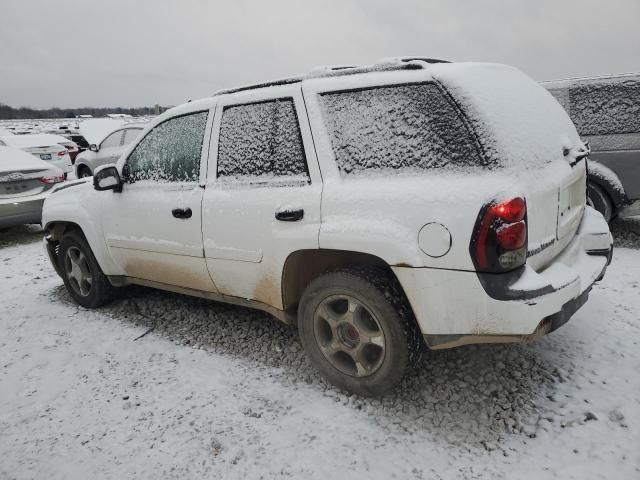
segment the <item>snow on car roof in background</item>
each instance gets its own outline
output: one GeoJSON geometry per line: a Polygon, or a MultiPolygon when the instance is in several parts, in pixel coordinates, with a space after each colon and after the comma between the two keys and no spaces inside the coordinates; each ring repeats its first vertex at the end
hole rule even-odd
{"type": "Polygon", "coordinates": [[[79,124],[79,133],[91,144],[98,144],[111,133],[126,123],[124,119],[116,119],[105,118],[101,119],[88,119],[79,124]]]}
{"type": "Polygon", "coordinates": [[[138,127],[143,128],[148,121],[146,118],[134,118],[111,118],[91,119],[83,121],[79,126],[79,133],[91,144],[100,144],[110,133],[124,126],[138,127]]]}
{"type": "Polygon", "coordinates": [[[69,140],[61,136],[50,134],[27,134],[25,135],[10,135],[2,137],[2,140],[6,143],[11,146],[22,148],[29,147],[54,146],[59,144],[62,142],[68,142],[69,140]]]}
{"type": "Polygon", "coordinates": [[[0,174],[12,171],[26,169],[42,169],[44,170],[52,168],[52,166],[28,153],[16,148],[0,146],[0,174]]]}

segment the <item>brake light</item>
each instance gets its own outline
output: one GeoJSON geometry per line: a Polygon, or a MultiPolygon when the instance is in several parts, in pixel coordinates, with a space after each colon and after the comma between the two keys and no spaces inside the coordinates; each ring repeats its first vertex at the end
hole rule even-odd
{"type": "Polygon", "coordinates": [[[38,180],[45,184],[50,185],[54,185],[52,184],[63,182],[64,180],[64,175],[50,175],[48,176],[44,176],[39,178],[38,180]]]}
{"type": "Polygon", "coordinates": [[[510,223],[517,222],[523,220],[526,213],[526,205],[524,199],[517,197],[510,200],[492,206],[494,213],[503,220],[510,223]]]}
{"type": "Polygon", "coordinates": [[[57,156],[61,157],[65,155],[66,153],[67,155],[67,150],[65,149],[66,150],[62,150],[58,152],[57,151],[57,156]]]}
{"type": "Polygon", "coordinates": [[[521,266],[526,262],[527,242],[526,201],[520,197],[516,197],[511,199],[499,202],[495,201],[490,202],[482,207],[477,219],[470,245],[470,251],[475,267],[478,271],[499,273],[509,271],[521,266]]]}

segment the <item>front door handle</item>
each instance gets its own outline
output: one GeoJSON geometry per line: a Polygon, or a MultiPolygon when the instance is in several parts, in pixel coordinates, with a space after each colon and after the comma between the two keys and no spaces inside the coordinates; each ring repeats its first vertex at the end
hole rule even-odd
{"type": "Polygon", "coordinates": [[[176,218],[182,219],[186,219],[191,218],[192,214],[192,210],[189,208],[184,209],[178,208],[172,210],[172,215],[176,218]]]}
{"type": "Polygon", "coordinates": [[[300,209],[284,209],[276,211],[275,218],[280,221],[285,221],[290,222],[297,221],[301,220],[304,216],[304,211],[301,207],[300,209]]]}

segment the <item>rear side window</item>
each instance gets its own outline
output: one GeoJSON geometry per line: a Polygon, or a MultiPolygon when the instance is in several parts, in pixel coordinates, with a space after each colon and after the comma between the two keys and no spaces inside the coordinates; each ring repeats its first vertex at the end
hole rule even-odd
{"type": "Polygon", "coordinates": [[[423,83],[326,93],[321,96],[321,104],[338,166],[343,174],[356,174],[368,172],[437,169],[451,169],[484,166],[488,166],[480,154],[474,138],[452,104],[435,84],[423,83]]]}
{"type": "Polygon", "coordinates": [[[150,131],[134,149],[127,160],[129,181],[150,180],[161,182],[194,182],[198,180],[202,147],[208,112],[199,112],[170,119],[158,125],[150,131]]]}
{"type": "Polygon", "coordinates": [[[276,177],[309,181],[309,177],[301,135],[293,99],[278,99],[278,100],[224,107],[220,129],[217,167],[217,177],[222,177],[261,181],[276,177]]]}
{"type": "Polygon", "coordinates": [[[604,81],[600,82],[574,85],[570,89],[570,115],[580,134],[585,135],[600,135],[634,133],[640,133],[640,78],[630,80],[604,81]]]}

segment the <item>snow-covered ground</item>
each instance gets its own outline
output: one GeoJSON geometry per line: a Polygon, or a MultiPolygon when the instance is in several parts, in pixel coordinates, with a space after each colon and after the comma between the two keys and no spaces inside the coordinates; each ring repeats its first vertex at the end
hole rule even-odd
{"type": "Polygon", "coordinates": [[[125,289],[114,303],[94,312],[73,305],[42,250],[41,234],[31,226],[0,232],[0,479],[162,478],[408,478],[512,478],[640,479],[640,250],[619,247],[604,281],[593,289],[589,301],[567,325],[531,346],[473,346],[429,354],[394,393],[376,401],[348,396],[323,383],[302,354],[295,330],[258,312],[140,288],[125,289]]]}

